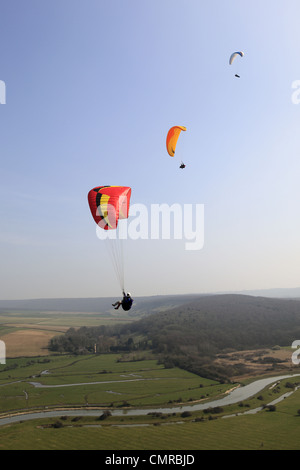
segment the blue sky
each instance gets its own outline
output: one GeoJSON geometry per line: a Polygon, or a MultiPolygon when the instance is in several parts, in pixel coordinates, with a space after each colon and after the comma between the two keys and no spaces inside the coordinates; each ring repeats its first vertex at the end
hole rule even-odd
{"type": "Polygon", "coordinates": [[[201,250],[186,251],[184,240],[128,240],[124,243],[126,286],[133,296],[172,293],[207,292],[299,286],[300,225],[299,206],[300,106],[292,102],[293,82],[300,79],[300,35],[298,22],[300,7],[298,0],[279,1],[163,0],[12,0],[0,3],[0,79],[6,84],[6,104],[0,104],[1,142],[0,172],[1,218],[0,246],[1,266],[1,299],[119,296],[120,290],[104,243],[98,239],[87,201],[88,190],[99,185],[123,185],[132,187],[131,204],[204,204],[204,245],[201,250]],[[168,129],[176,124],[186,126],[187,131],[180,136],[174,159],[166,155],[165,140],[168,129]],[[229,67],[229,55],[236,50],[242,50],[246,55],[229,67]],[[185,171],[178,168],[181,159],[187,164],[185,171]]]}

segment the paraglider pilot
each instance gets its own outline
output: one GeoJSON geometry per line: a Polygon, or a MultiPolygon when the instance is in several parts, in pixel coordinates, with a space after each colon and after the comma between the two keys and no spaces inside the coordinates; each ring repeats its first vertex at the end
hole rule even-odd
{"type": "Polygon", "coordinates": [[[124,290],[123,293],[123,299],[120,301],[118,301],[111,305],[116,309],[120,309],[118,308],[122,305],[123,310],[127,311],[131,309],[133,301],[133,300],[130,293],[125,294],[124,290]]]}
{"type": "Polygon", "coordinates": [[[184,169],[186,166],[182,161],[181,164],[179,168],[184,169]]]}

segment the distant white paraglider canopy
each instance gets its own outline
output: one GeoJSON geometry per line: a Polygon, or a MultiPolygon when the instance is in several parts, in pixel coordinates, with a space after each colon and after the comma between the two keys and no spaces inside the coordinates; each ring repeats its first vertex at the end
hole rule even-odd
{"type": "Polygon", "coordinates": [[[241,57],[245,56],[244,55],[244,52],[240,51],[236,52],[233,52],[230,57],[229,62],[230,66],[232,64],[235,59],[238,55],[241,57]]]}

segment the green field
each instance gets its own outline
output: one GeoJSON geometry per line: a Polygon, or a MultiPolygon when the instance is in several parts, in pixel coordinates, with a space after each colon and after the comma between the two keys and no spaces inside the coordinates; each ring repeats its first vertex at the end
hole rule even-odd
{"type": "Polygon", "coordinates": [[[85,326],[93,326],[120,323],[129,323],[133,321],[133,319],[127,316],[121,315],[105,315],[98,313],[87,313],[65,312],[36,312],[14,311],[12,312],[0,312],[1,324],[1,328],[6,324],[14,326],[23,325],[41,327],[52,327],[56,328],[63,327],[67,328],[85,326]]]}
{"type": "Polygon", "coordinates": [[[56,312],[39,312],[17,311],[5,312],[0,312],[0,339],[6,343],[6,357],[41,356],[45,356],[49,354],[48,348],[49,342],[53,337],[64,333],[70,328],[79,328],[83,326],[96,326],[105,325],[124,324],[132,322],[132,319],[121,315],[105,315],[97,313],[56,312]]]}
{"type": "Polygon", "coordinates": [[[74,423],[69,419],[62,421],[64,427],[58,428],[45,427],[58,420],[42,420],[26,422],[9,427],[0,428],[0,449],[20,450],[25,449],[98,450],[223,450],[299,450],[299,417],[294,415],[294,410],[281,412],[281,406],[277,406],[279,410],[273,413],[265,411],[253,416],[241,416],[225,419],[219,419],[202,422],[194,422],[190,420],[181,424],[167,424],[157,421],[145,427],[134,425],[133,419],[131,426],[115,427],[108,424],[103,425],[95,422],[91,423],[81,421],[74,423]]]}
{"type": "Polygon", "coordinates": [[[277,387],[263,391],[260,396],[249,399],[244,403],[227,406],[216,415],[198,411],[186,416],[182,415],[178,404],[210,399],[220,396],[232,386],[205,379],[177,368],[165,369],[149,356],[139,360],[125,361],[120,354],[82,356],[53,356],[34,358],[10,359],[0,370],[0,393],[1,415],[21,411],[61,408],[58,418],[47,418],[0,426],[0,449],[78,449],[147,450],[246,449],[300,449],[297,431],[299,427],[300,390],[277,405],[275,411],[263,410],[254,415],[234,416],[222,420],[222,415],[230,415],[256,408],[263,403],[268,403],[287,391],[283,382],[277,387]],[[109,416],[104,420],[98,420],[105,409],[125,409],[129,406],[138,407],[174,406],[174,413],[139,416],[109,416]],[[64,410],[74,406],[83,408],[99,407],[99,416],[77,418],[64,416],[64,410]],[[28,382],[37,382],[50,388],[36,388],[28,382]]]}
{"type": "Polygon", "coordinates": [[[278,406],[275,412],[263,411],[255,415],[240,416],[224,419],[219,418],[211,420],[207,419],[202,422],[194,422],[191,418],[173,417],[173,421],[156,418],[147,418],[147,424],[140,418],[132,418],[122,422],[118,422],[113,418],[107,418],[104,423],[94,419],[82,418],[78,420],[68,418],[40,420],[31,421],[0,428],[0,448],[13,450],[20,449],[52,449],[143,450],[220,450],[224,449],[241,450],[300,450],[298,431],[300,418],[297,414],[296,410],[299,405],[299,393],[278,406]],[[62,428],[52,427],[58,421],[62,424],[62,428]]]}
{"type": "MultiPolygon", "coordinates": [[[[221,384],[217,381],[206,379],[177,367],[167,368],[160,364],[150,351],[135,351],[125,354],[50,355],[46,345],[50,337],[64,332],[67,328],[118,323],[132,321],[127,318],[109,317],[93,314],[87,314],[47,312],[40,313],[16,311],[1,315],[0,336],[8,344],[6,365],[0,365],[0,417],[36,411],[58,410],[58,417],[38,419],[0,426],[0,449],[64,449],[135,450],[270,449],[300,449],[297,431],[299,427],[300,390],[276,405],[276,410],[271,412],[265,409],[253,415],[236,415],[268,403],[288,391],[283,380],[278,387],[265,390],[248,400],[225,407],[216,413],[201,411],[183,414],[180,405],[185,404],[204,403],[220,397],[236,384],[221,384]],[[146,414],[142,416],[129,416],[125,411],[130,408],[157,408],[173,408],[172,413],[146,414]],[[97,412],[94,417],[70,417],[63,413],[73,408],[82,410],[95,408],[97,412]],[[101,420],[106,410],[121,411],[119,416],[108,416],[101,420]]],[[[243,380],[244,384],[256,378],[243,380]]]]}
{"type": "Polygon", "coordinates": [[[0,392],[1,412],[5,412],[22,409],[53,407],[93,405],[104,407],[114,407],[123,406],[124,402],[134,406],[166,405],[172,402],[186,402],[215,396],[223,392],[230,385],[221,385],[217,382],[199,377],[193,374],[177,368],[166,369],[155,360],[151,359],[135,360],[124,362],[119,354],[107,354],[109,355],[71,356],[50,356],[46,358],[12,359],[8,360],[6,366],[0,369],[0,392]],[[36,382],[50,388],[38,388],[31,383],[36,382]],[[45,375],[42,371],[49,371],[45,375]]]}

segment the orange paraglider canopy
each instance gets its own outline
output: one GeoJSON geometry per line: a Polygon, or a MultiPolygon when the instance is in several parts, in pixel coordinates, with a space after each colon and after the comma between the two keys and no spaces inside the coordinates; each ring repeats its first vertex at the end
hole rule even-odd
{"type": "Polygon", "coordinates": [[[181,132],[182,131],[186,131],[186,127],[182,126],[173,126],[168,132],[166,140],[167,151],[172,158],[174,156],[178,138],[181,132]]]}

